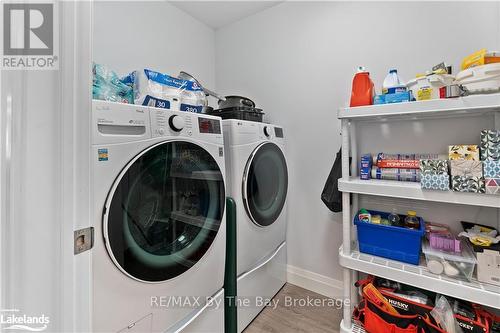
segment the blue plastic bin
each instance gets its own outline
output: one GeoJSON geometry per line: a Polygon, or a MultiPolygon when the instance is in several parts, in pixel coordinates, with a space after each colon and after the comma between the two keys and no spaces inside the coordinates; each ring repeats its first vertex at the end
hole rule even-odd
{"type": "MultiPolygon", "coordinates": [[[[359,249],[361,252],[403,262],[418,265],[419,263],[421,248],[421,239],[425,233],[425,224],[423,219],[419,216],[420,226],[419,230],[410,229],[401,227],[383,225],[364,222],[360,221],[357,213],[353,222],[357,226],[357,230],[359,245],[359,249]]],[[[379,215],[386,220],[390,213],[375,211],[369,211],[371,215],[379,215]]],[[[400,215],[401,221],[404,221],[405,215],[400,215]]]]}

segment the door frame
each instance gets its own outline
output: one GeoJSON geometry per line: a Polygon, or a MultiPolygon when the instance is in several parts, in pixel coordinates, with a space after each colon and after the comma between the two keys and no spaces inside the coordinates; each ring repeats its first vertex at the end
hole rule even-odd
{"type": "Polygon", "coordinates": [[[59,38],[59,69],[55,71],[2,71],[0,79],[5,84],[0,87],[0,103],[2,110],[0,117],[0,236],[0,306],[4,309],[19,305],[21,311],[42,311],[50,314],[49,331],[74,332],[91,332],[91,313],[92,277],[90,251],[74,255],[74,230],[91,226],[90,168],[92,67],[92,0],[82,1],[70,1],[54,0],[57,7],[59,38]],[[35,135],[54,140],[53,153],[43,157],[46,166],[50,163],[58,172],[53,188],[47,189],[47,196],[40,199],[39,206],[50,202],[51,214],[55,218],[50,221],[42,221],[49,229],[39,234],[38,242],[16,242],[16,234],[27,232],[34,221],[28,221],[17,213],[23,210],[36,209],[36,203],[23,202],[24,193],[30,189],[22,189],[30,169],[23,167],[22,163],[28,140],[35,140],[25,132],[28,113],[36,111],[27,108],[35,104],[44,110],[51,110],[44,118],[54,120],[35,135]],[[18,278],[35,274],[26,262],[33,261],[41,243],[44,247],[42,261],[49,253],[53,254],[51,261],[40,274],[44,276],[43,280],[23,279],[18,278]],[[34,297],[23,289],[30,290],[42,289],[50,293],[52,298],[34,297]],[[40,81],[48,83],[42,88],[49,98],[38,99],[36,86],[40,81]],[[44,284],[47,280],[51,281],[49,285],[44,284]]]}
{"type": "Polygon", "coordinates": [[[60,50],[61,54],[60,75],[61,102],[63,150],[63,161],[62,216],[61,226],[62,234],[62,273],[64,277],[61,291],[62,301],[61,314],[63,331],[84,332],[92,332],[92,273],[91,250],[75,255],[74,250],[74,231],[92,226],[91,151],[91,123],[93,35],[93,0],[80,1],[76,0],[69,2],[59,0],[60,10],[60,50]]]}

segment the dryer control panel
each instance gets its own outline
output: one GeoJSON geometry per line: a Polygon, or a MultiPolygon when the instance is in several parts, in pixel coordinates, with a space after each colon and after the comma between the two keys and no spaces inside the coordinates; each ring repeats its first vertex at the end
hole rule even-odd
{"type": "Polygon", "coordinates": [[[283,142],[284,138],[284,132],[282,127],[270,124],[261,123],[257,123],[258,133],[259,139],[264,140],[268,140],[278,142],[283,142]]]}
{"type": "Polygon", "coordinates": [[[229,119],[223,121],[224,133],[231,145],[239,145],[262,141],[271,141],[280,144],[284,144],[285,136],[283,127],[278,125],[248,121],[229,119]]]}

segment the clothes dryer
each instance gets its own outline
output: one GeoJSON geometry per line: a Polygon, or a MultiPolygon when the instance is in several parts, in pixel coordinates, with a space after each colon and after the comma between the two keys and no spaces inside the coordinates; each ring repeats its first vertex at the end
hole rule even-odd
{"type": "Polygon", "coordinates": [[[288,171],[284,148],[285,140],[283,128],[276,125],[240,120],[222,120],[226,152],[227,188],[228,195],[235,200],[237,208],[237,281],[238,331],[242,331],[264,307],[266,301],[271,299],[286,282],[286,202],[288,186],[288,171]]]}

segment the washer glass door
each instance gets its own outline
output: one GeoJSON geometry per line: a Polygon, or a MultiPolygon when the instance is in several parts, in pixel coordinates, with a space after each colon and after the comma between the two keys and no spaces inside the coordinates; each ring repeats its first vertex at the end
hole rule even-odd
{"type": "Polygon", "coordinates": [[[173,278],[188,270],[200,260],[214,241],[220,226],[224,210],[225,198],[223,178],[219,167],[214,159],[206,150],[192,143],[179,141],[171,141],[152,146],[134,158],[122,171],[108,197],[103,222],[103,228],[108,252],[117,266],[126,274],[138,280],[148,282],[158,282],[173,278]]]}
{"type": "Polygon", "coordinates": [[[281,150],[276,144],[268,142],[263,144],[256,148],[247,164],[245,172],[243,194],[246,210],[251,219],[259,226],[268,226],[275,222],[279,216],[284,206],[286,199],[288,184],[288,173],[285,158],[281,150]]]}

